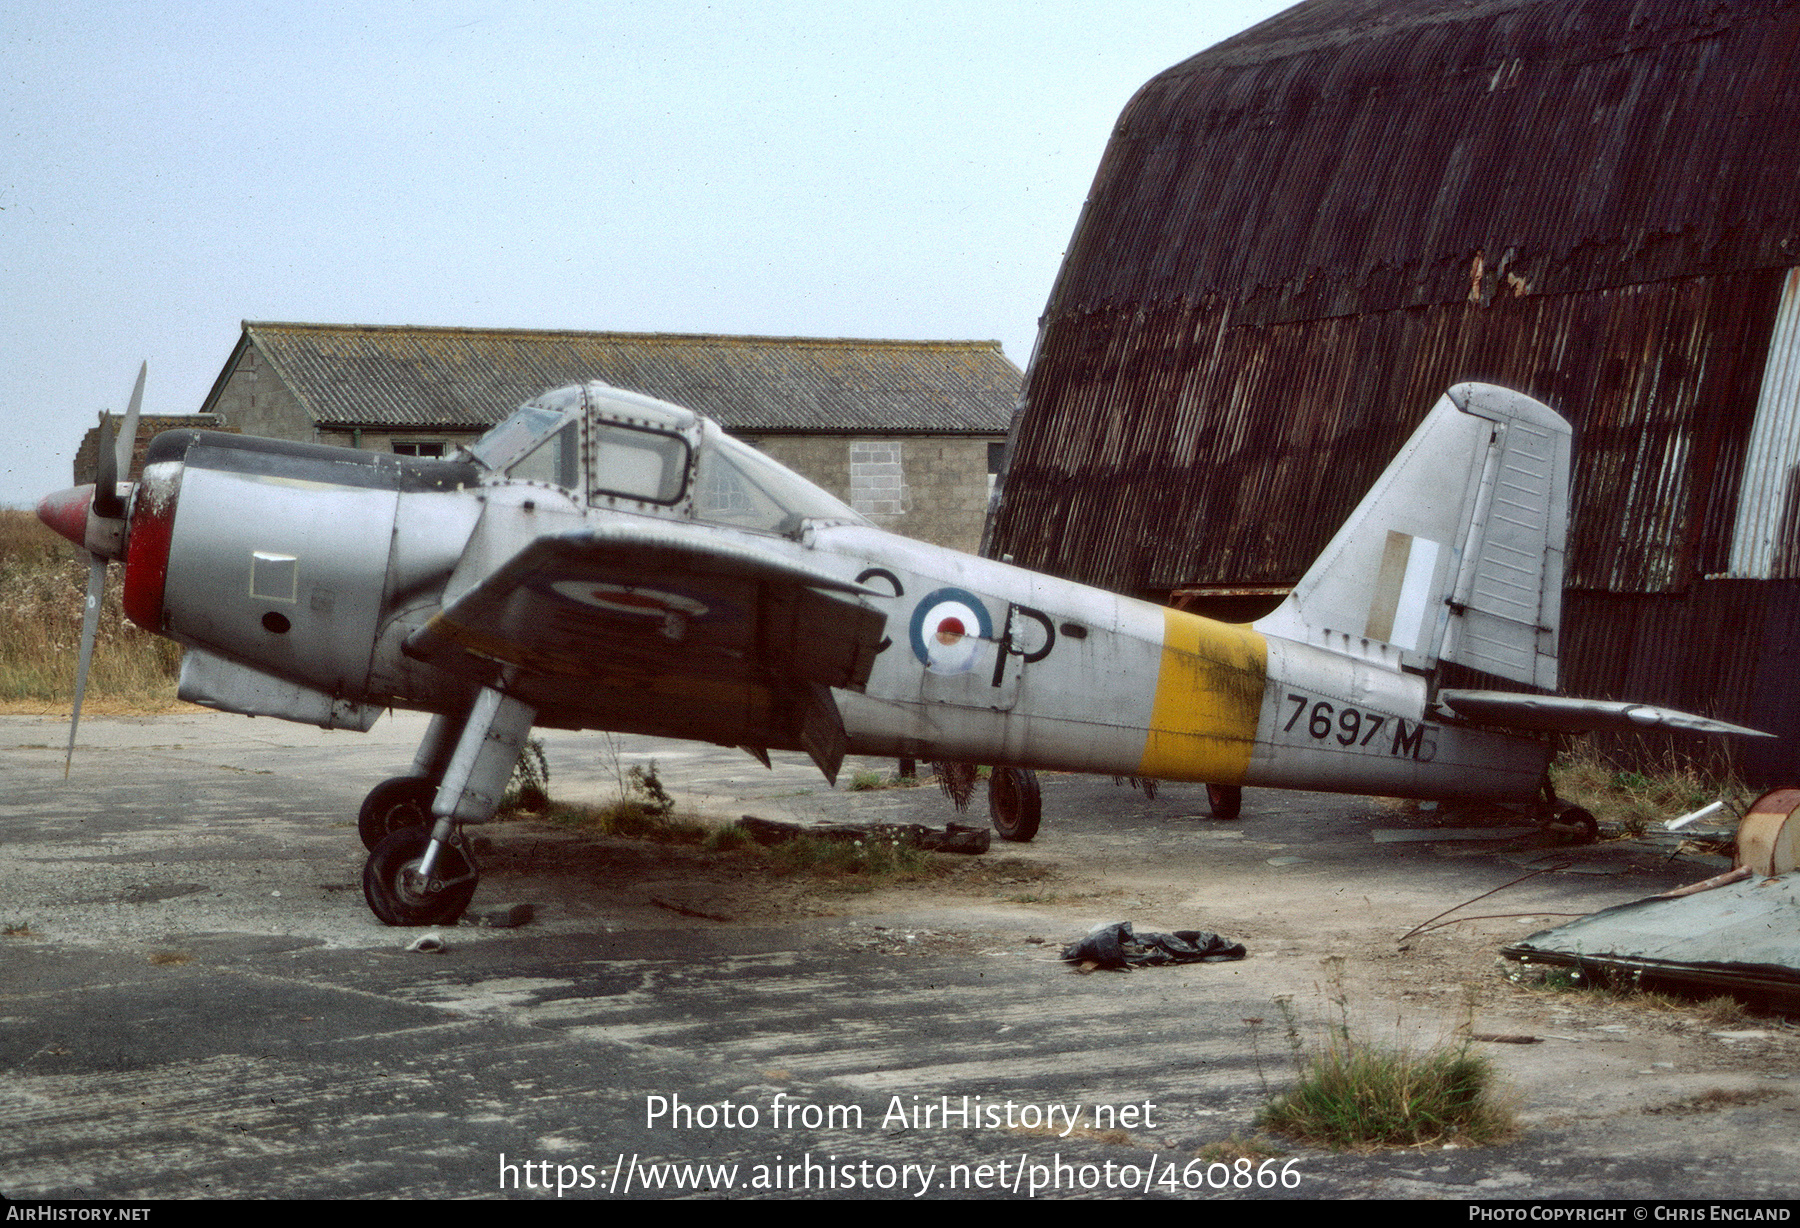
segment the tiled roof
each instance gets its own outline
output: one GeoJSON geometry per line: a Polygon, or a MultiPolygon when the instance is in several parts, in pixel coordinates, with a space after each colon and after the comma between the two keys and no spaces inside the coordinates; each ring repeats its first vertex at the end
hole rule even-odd
{"type": "Polygon", "coordinates": [[[994,341],[909,341],[268,323],[246,321],[241,346],[213,391],[216,397],[246,346],[253,344],[321,427],[479,428],[496,422],[525,400],[549,388],[594,379],[684,405],[740,432],[1005,433],[1023,377],[994,341]]]}

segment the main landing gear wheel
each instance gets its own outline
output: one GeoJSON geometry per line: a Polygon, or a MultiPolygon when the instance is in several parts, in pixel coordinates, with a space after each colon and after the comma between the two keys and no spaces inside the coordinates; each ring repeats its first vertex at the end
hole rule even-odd
{"type": "Polygon", "coordinates": [[[1041,820],[1041,793],[1035,771],[1008,767],[994,767],[990,773],[988,796],[990,816],[993,827],[1003,840],[1014,842],[1029,842],[1037,833],[1041,820]]]}
{"type": "Polygon", "coordinates": [[[360,809],[358,823],[359,835],[365,848],[373,852],[385,838],[401,830],[416,827],[429,828],[432,821],[430,809],[438,788],[437,783],[429,778],[417,776],[391,778],[379,784],[367,795],[360,809]]]}
{"type": "Polygon", "coordinates": [[[1207,784],[1206,790],[1210,813],[1213,818],[1223,820],[1234,820],[1240,817],[1242,794],[1242,787],[1207,784]]]}
{"type": "Polygon", "coordinates": [[[453,923],[464,913],[477,887],[478,872],[458,841],[442,847],[430,880],[421,880],[417,869],[431,837],[428,828],[406,827],[385,837],[371,854],[364,868],[364,895],[375,917],[391,926],[418,926],[453,923]]]}

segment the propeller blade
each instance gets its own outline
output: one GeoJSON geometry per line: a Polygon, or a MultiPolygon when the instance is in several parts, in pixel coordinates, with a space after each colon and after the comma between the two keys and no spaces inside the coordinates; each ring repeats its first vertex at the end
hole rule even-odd
{"type": "Polygon", "coordinates": [[[96,449],[96,471],[95,488],[91,506],[94,515],[109,519],[117,519],[123,515],[123,504],[117,493],[118,472],[115,439],[110,413],[102,413],[96,449]]]}
{"type": "Polygon", "coordinates": [[[125,416],[123,428],[117,439],[115,456],[116,480],[129,482],[132,456],[135,447],[140,409],[147,376],[147,359],[141,365],[125,416]]]}
{"type": "Polygon", "coordinates": [[[97,630],[105,584],[107,560],[99,555],[91,553],[89,574],[69,739],[65,763],[65,781],[69,774],[82,704],[97,635],[97,630]]]}

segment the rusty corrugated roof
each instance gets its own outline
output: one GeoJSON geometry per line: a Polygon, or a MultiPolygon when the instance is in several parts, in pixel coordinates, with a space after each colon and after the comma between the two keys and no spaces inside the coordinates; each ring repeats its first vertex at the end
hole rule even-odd
{"type": "MultiPolygon", "coordinates": [[[[481,428],[496,422],[523,401],[549,388],[595,378],[689,407],[738,432],[994,434],[1005,432],[1017,398],[1021,375],[995,341],[910,341],[245,322],[239,352],[253,344],[321,427],[481,428]]],[[[236,353],[213,391],[217,395],[238,357],[236,353]]]]}
{"type": "Polygon", "coordinates": [[[1577,427],[1569,585],[1616,592],[1674,592],[1727,567],[1742,464],[1786,269],[1800,261],[1800,4],[1756,0],[1686,3],[1669,0],[1312,0],[1157,76],[1128,105],[1109,144],[1043,320],[987,550],[1022,563],[1126,592],[1283,585],[1295,581],[1445,387],[1468,379],[1507,384],[1553,405],[1577,427]]]}
{"type": "Polygon", "coordinates": [[[1223,297],[1240,323],[1281,321],[1464,300],[1484,292],[1550,294],[1800,260],[1800,128],[1792,120],[1800,110],[1800,17],[1793,3],[1770,0],[1310,0],[1160,74],[1138,92],[1118,120],[1052,299],[1050,311],[1223,297]]]}

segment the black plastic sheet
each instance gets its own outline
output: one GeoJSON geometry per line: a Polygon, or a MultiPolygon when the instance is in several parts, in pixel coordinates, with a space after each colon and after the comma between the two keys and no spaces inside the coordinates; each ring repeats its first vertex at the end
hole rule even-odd
{"type": "Polygon", "coordinates": [[[1188,931],[1135,933],[1131,922],[1120,922],[1093,932],[1064,948],[1061,958],[1071,962],[1091,962],[1105,968],[1143,967],[1178,963],[1231,961],[1244,958],[1248,952],[1243,945],[1206,931],[1188,931]]]}

